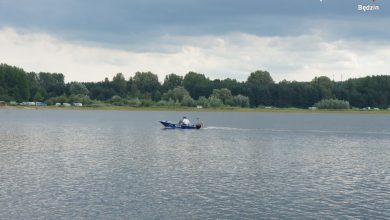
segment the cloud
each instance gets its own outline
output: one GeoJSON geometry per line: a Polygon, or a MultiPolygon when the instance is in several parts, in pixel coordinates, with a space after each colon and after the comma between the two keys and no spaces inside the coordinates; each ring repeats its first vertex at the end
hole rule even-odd
{"type": "Polygon", "coordinates": [[[324,75],[338,79],[342,73],[344,78],[363,76],[370,74],[389,74],[390,64],[385,61],[385,57],[390,57],[390,41],[372,41],[348,40],[327,38],[322,30],[314,30],[298,36],[264,36],[235,32],[219,35],[186,36],[176,35],[164,35],[151,47],[149,52],[115,49],[84,43],[78,43],[62,39],[43,32],[21,32],[10,27],[0,29],[0,62],[21,67],[28,71],[60,72],[64,74],[66,81],[100,81],[107,77],[111,77],[120,71],[128,77],[132,75],[137,71],[151,71],[159,75],[161,81],[166,74],[173,73],[183,75],[190,71],[200,72],[211,78],[234,78],[245,81],[250,72],[260,69],[269,71],[276,82],[284,79],[293,80],[310,80],[316,76],[324,75]]]}
{"type": "Polygon", "coordinates": [[[324,28],[336,38],[373,39],[390,39],[390,31],[385,28],[388,24],[390,13],[388,13],[389,3],[383,0],[375,1],[383,10],[371,13],[362,13],[357,10],[357,4],[369,4],[372,0],[325,0],[321,3],[317,0],[297,0],[293,1],[287,0],[262,1],[246,0],[135,0],[118,0],[114,1],[98,0],[34,0],[0,0],[0,27],[9,26],[34,32],[44,32],[73,42],[94,42],[104,47],[123,48],[141,51],[149,49],[138,46],[159,40],[161,35],[186,36],[225,35],[233,32],[246,33],[261,36],[299,36],[314,28],[324,28]]]}

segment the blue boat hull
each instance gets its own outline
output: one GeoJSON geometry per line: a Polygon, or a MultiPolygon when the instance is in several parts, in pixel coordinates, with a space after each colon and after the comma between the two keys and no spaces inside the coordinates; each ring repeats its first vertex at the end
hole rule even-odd
{"type": "Polygon", "coordinates": [[[165,121],[159,121],[165,128],[178,129],[200,129],[202,127],[201,124],[193,125],[184,125],[176,124],[171,122],[165,121]]]}

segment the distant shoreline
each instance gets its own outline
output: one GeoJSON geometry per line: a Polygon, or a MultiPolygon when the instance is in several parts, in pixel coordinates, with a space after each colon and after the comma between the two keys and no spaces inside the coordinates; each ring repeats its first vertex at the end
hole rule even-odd
{"type": "Polygon", "coordinates": [[[115,111],[164,111],[187,112],[228,112],[257,113],[334,113],[357,114],[390,114],[390,110],[357,110],[353,109],[347,110],[314,110],[294,108],[273,108],[269,109],[259,108],[235,108],[231,107],[217,108],[207,108],[199,109],[192,107],[142,107],[120,106],[112,106],[90,107],[89,106],[77,107],[72,106],[70,107],[44,106],[0,106],[0,110],[8,109],[29,110],[81,110],[79,111],[88,110],[115,111]]]}

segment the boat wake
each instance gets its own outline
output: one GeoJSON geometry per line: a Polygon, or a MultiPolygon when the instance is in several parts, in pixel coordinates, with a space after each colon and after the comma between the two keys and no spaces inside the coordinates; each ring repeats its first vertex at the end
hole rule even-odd
{"type": "Polygon", "coordinates": [[[202,129],[208,130],[212,130],[231,131],[244,131],[265,132],[286,133],[313,133],[344,134],[367,135],[390,135],[390,132],[383,131],[341,131],[321,130],[309,130],[311,129],[306,130],[296,129],[298,130],[292,129],[272,129],[246,128],[226,127],[211,126],[207,126],[202,129]]]}
{"type": "Polygon", "coordinates": [[[209,127],[205,127],[202,129],[211,130],[217,130],[234,131],[249,131],[266,132],[296,132],[296,130],[294,131],[295,130],[277,129],[269,129],[251,128],[245,128],[229,127],[225,127],[207,126],[209,127]]]}
{"type": "Polygon", "coordinates": [[[255,131],[259,129],[256,129],[243,128],[227,127],[222,127],[210,126],[206,126],[208,127],[204,127],[203,129],[208,130],[218,130],[233,131],[255,131]]]}

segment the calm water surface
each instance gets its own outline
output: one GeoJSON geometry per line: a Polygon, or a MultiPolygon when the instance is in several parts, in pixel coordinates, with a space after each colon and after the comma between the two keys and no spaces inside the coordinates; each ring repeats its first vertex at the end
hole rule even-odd
{"type": "Polygon", "coordinates": [[[199,113],[159,112],[28,110],[10,110],[2,109],[0,115],[0,219],[232,219],[301,219],[336,218],[381,219],[390,218],[390,115],[270,113],[199,113]],[[163,119],[178,121],[184,114],[193,120],[198,117],[205,121],[206,128],[199,130],[165,130],[157,121],[163,119]]]}

